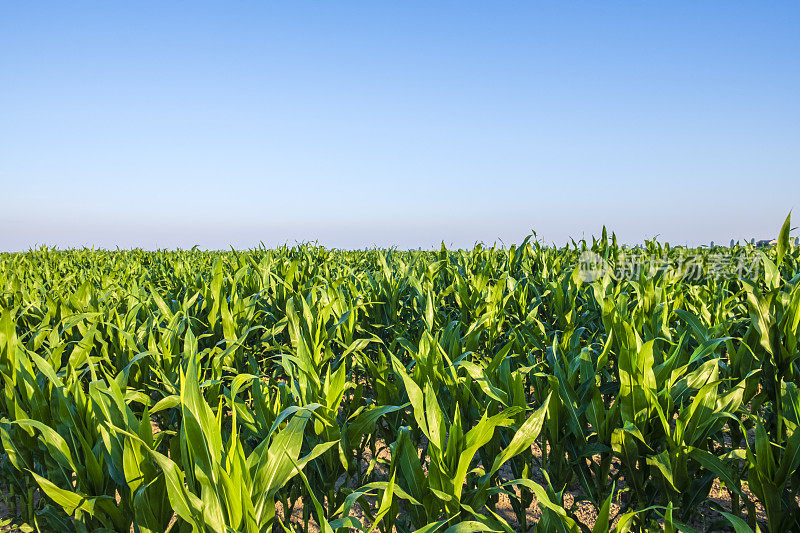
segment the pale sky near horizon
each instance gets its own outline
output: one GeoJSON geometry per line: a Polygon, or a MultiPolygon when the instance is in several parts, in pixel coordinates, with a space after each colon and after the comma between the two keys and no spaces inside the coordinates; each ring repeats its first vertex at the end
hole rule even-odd
{"type": "Polygon", "coordinates": [[[800,218],[800,2],[348,2],[224,3],[193,1],[164,3],[8,2],[0,7],[0,250],[23,250],[36,245],[165,248],[237,248],[311,241],[334,247],[395,246],[406,248],[521,241],[533,228],[548,243],[599,234],[603,224],[630,244],[654,237],[687,245],[775,236],[790,209],[800,218]]]}

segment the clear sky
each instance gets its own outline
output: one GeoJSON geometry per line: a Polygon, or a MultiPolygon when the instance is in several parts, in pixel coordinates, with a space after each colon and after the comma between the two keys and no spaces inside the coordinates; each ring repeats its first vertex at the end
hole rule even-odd
{"type": "Polygon", "coordinates": [[[603,223],[628,243],[659,235],[670,242],[695,244],[775,236],[790,208],[800,217],[800,2],[765,2],[388,2],[188,2],[4,2],[0,8],[0,250],[18,250],[45,243],[59,246],[244,248],[312,240],[334,247],[471,245],[476,241],[518,243],[533,228],[547,243],[599,234],[603,223]]]}

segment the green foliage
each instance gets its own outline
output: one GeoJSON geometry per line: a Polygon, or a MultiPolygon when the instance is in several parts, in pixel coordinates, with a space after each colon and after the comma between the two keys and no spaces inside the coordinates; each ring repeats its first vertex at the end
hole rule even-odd
{"type": "Polygon", "coordinates": [[[636,250],[619,246],[614,235],[555,249],[530,239],[509,248],[405,252],[396,250],[340,251],[311,246],[242,252],[52,250],[0,255],[0,472],[5,498],[22,530],[175,532],[306,531],[312,524],[324,531],[692,531],[691,524],[747,531],[800,530],[800,348],[800,251],[790,245],[788,216],[775,247],[764,251],[740,244],[728,250],[733,262],[761,262],[751,277],[685,278],[668,269],[649,268],[627,278],[613,273],[628,257],[653,258],[675,263],[691,252],[700,263],[713,261],[716,250],[688,250],[652,241],[636,250]],[[716,481],[730,495],[731,507],[719,508],[715,524],[702,523],[716,481]],[[590,277],[578,268],[588,252],[604,270],[590,277]],[[597,516],[593,524],[582,523],[578,502],[597,516]]]}

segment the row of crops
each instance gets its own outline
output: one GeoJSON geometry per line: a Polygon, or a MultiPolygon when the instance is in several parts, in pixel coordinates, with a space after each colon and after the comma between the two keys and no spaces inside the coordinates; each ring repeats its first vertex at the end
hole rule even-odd
{"type": "Polygon", "coordinates": [[[244,252],[37,250],[0,256],[0,438],[0,498],[9,517],[24,529],[46,531],[228,532],[303,531],[587,531],[800,530],[800,415],[798,325],[800,318],[800,250],[790,247],[788,219],[776,248],[758,249],[751,246],[689,250],[652,241],[632,250],[606,236],[558,249],[527,239],[518,246],[464,251],[331,250],[310,246],[244,252]],[[726,264],[758,266],[690,276],[668,265],[684,263],[687,255],[706,268],[723,256],[726,264]],[[617,267],[633,258],[641,267],[622,276],[617,267]],[[588,253],[596,270],[587,273],[582,261],[588,253]]]}

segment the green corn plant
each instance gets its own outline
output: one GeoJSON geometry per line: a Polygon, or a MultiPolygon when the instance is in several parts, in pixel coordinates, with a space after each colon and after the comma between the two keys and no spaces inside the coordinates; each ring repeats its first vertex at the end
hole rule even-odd
{"type": "Polygon", "coordinates": [[[800,489],[800,483],[797,478],[800,461],[800,431],[797,426],[800,421],[800,395],[796,383],[782,383],[782,401],[786,407],[788,416],[782,420],[787,434],[784,446],[779,446],[770,440],[764,424],[760,421],[756,422],[754,443],[747,446],[748,472],[749,486],[765,507],[770,531],[788,530],[800,527],[800,507],[796,499],[800,489]]]}
{"type": "MultiPolygon", "coordinates": [[[[170,504],[182,521],[199,531],[227,532],[229,528],[240,531],[262,532],[271,530],[275,517],[275,502],[284,496],[281,492],[294,476],[311,461],[336,444],[332,442],[318,445],[301,458],[305,427],[319,405],[287,408],[277,417],[267,437],[247,455],[239,435],[236,408],[231,409],[231,432],[226,442],[222,436],[222,423],[223,404],[214,412],[203,397],[199,384],[196,361],[190,359],[187,363],[187,372],[181,379],[180,407],[183,421],[178,442],[169,457],[150,447],[147,442],[131,432],[112,426],[113,430],[127,437],[126,444],[136,456],[149,458],[158,468],[165,481],[170,504]]],[[[239,389],[254,376],[242,375],[233,380],[230,397],[236,398],[239,389]]]]}
{"type": "Polygon", "coordinates": [[[400,362],[394,357],[394,369],[403,382],[411,404],[413,417],[428,441],[427,454],[431,459],[426,477],[423,471],[408,429],[401,429],[398,439],[392,446],[392,471],[399,472],[398,478],[408,494],[421,504],[412,510],[412,522],[419,526],[441,519],[444,514],[448,519],[462,512],[462,504],[479,511],[486,503],[488,488],[493,477],[504,463],[530,447],[538,435],[545,416],[545,407],[540,408],[523,425],[509,444],[492,464],[476,469],[472,467],[477,451],[491,440],[496,429],[511,425],[518,408],[510,408],[491,417],[484,415],[476,425],[466,432],[462,426],[460,410],[457,404],[453,413],[452,423],[448,423],[430,382],[426,382],[424,392],[405,371],[400,362]],[[476,477],[471,483],[467,483],[469,474],[480,474],[480,482],[476,477]]]}

